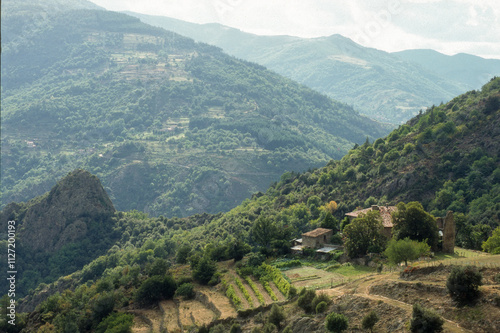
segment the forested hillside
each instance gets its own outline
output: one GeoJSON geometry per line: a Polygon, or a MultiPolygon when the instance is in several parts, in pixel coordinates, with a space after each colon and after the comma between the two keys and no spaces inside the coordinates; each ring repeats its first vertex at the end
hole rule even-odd
{"type": "Polygon", "coordinates": [[[420,56],[422,52],[411,57],[412,51],[392,54],[382,51],[362,46],[340,35],[315,38],[302,38],[290,36],[261,36],[248,33],[218,24],[196,24],[170,18],[133,13],[129,13],[147,23],[180,33],[200,41],[220,47],[226,52],[239,58],[256,62],[338,100],[348,103],[361,113],[373,118],[399,125],[416,115],[420,110],[430,105],[448,101],[455,96],[472,89],[478,89],[494,75],[500,74],[500,60],[491,60],[469,55],[450,57],[431,51],[424,50],[425,54],[433,52],[435,57],[420,56]]]}
{"type": "Polygon", "coordinates": [[[26,1],[6,1],[2,5],[2,22],[35,15],[40,20],[31,28],[21,25],[11,25],[7,32],[10,37],[2,40],[2,205],[15,201],[26,201],[49,190],[55,181],[75,168],[83,168],[100,177],[117,210],[139,209],[155,216],[186,216],[194,213],[227,211],[258,190],[263,190],[286,170],[298,171],[323,165],[332,158],[340,158],[355,144],[384,135],[388,127],[362,117],[351,108],[271,72],[258,65],[235,59],[224,54],[218,49],[142,23],[138,19],[112,12],[82,9],[86,2],[69,3],[66,11],[44,4],[37,14],[29,11],[26,1]]]}
{"type": "MultiPolygon", "coordinates": [[[[17,287],[29,296],[19,304],[20,311],[34,311],[36,304],[41,304],[29,320],[32,326],[78,327],[82,330],[93,330],[113,309],[136,308],[145,300],[171,298],[176,287],[193,280],[185,277],[192,273],[193,279],[202,284],[218,283],[221,276],[214,262],[229,259],[239,260],[253,248],[260,248],[260,252],[272,256],[288,253],[290,244],[289,240],[303,232],[318,226],[338,227],[345,213],[358,207],[392,204],[402,201],[419,201],[435,216],[444,216],[447,210],[454,211],[457,228],[456,246],[478,249],[500,223],[500,165],[499,161],[500,109],[500,78],[495,78],[479,91],[472,91],[419,115],[384,138],[365,143],[353,149],[339,161],[330,161],[325,167],[303,173],[287,173],[264,193],[258,193],[228,213],[213,215],[205,214],[182,218],[151,218],[141,212],[117,213],[105,224],[113,228],[111,232],[101,238],[101,243],[114,244],[106,254],[85,265],[83,269],[60,279],[49,286],[43,284],[31,291],[26,290],[40,262],[25,260],[22,274],[31,274],[30,279],[22,280],[17,287]],[[177,264],[165,278],[163,274],[174,259],[177,264]],[[188,261],[192,264],[189,271],[181,264],[188,261]],[[61,304],[76,304],[69,309],[61,304]],[[81,301],[90,297],[90,302],[81,301]]],[[[83,175],[83,171],[77,171],[64,179],[49,193],[30,204],[12,205],[3,214],[22,221],[25,211],[30,211],[56,195],[78,198],[79,188],[59,193],[76,175],[83,175]]],[[[56,265],[69,256],[56,256],[48,261],[56,265]]],[[[55,276],[38,276],[36,280],[50,282],[55,276]]],[[[126,316],[123,311],[109,316],[111,321],[116,316],[126,316]]],[[[253,253],[248,260],[259,260],[259,254],[253,253]]],[[[226,297],[237,299],[232,290],[226,297]]]]}
{"type": "Polygon", "coordinates": [[[327,204],[334,200],[337,204],[334,215],[338,220],[344,219],[344,214],[359,207],[366,208],[373,204],[392,205],[402,202],[418,201],[435,216],[445,216],[448,209],[454,212],[457,225],[457,246],[481,250],[481,244],[490,236],[493,229],[500,225],[500,78],[495,78],[479,91],[471,91],[456,98],[446,104],[431,107],[428,111],[419,115],[384,138],[377,139],[372,143],[368,141],[351,151],[339,161],[330,161],[325,167],[299,174],[289,172],[282,175],[280,181],[269,188],[266,193],[257,194],[236,208],[208,224],[190,232],[188,238],[191,244],[203,243],[209,233],[211,239],[222,239],[233,230],[238,230],[238,234],[247,239],[252,235],[251,226],[259,219],[264,219],[270,229],[277,231],[269,243],[287,240],[323,223],[330,209],[327,204]]]}

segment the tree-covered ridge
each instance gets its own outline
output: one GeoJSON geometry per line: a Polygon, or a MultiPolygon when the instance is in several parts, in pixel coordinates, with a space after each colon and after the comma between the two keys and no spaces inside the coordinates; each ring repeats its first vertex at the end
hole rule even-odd
{"type": "MultiPolygon", "coordinates": [[[[290,173],[283,174],[280,181],[269,188],[265,194],[261,193],[207,225],[191,232],[189,238],[202,243],[207,234],[222,238],[231,230],[237,230],[240,234],[250,236],[252,224],[258,219],[267,218],[278,230],[293,237],[324,222],[328,211],[325,205],[334,199],[339,205],[333,215],[342,220],[345,213],[360,207],[368,207],[373,204],[385,205],[400,202],[418,201],[435,216],[445,216],[448,209],[454,211],[457,225],[457,245],[468,248],[481,249],[481,244],[490,236],[493,229],[500,224],[500,153],[499,138],[500,130],[500,78],[495,78],[483,87],[482,91],[472,91],[456,98],[446,104],[432,108],[396,129],[388,136],[372,143],[368,141],[351,151],[339,161],[330,161],[326,167],[300,174],[290,173]]],[[[286,239],[277,233],[275,240],[286,239]]]]}
{"type": "Polygon", "coordinates": [[[479,88],[500,70],[500,60],[486,59],[470,55],[446,56],[430,50],[411,50],[391,54],[378,50],[364,47],[341,35],[313,38],[302,38],[290,36],[259,36],[218,24],[196,24],[167,17],[147,15],[129,12],[130,15],[140,18],[143,22],[170,30],[199,41],[218,46],[233,56],[261,64],[276,72],[306,85],[333,98],[351,104],[361,113],[377,119],[399,125],[417,114],[419,110],[427,106],[449,100],[460,93],[479,88]],[[427,57],[430,52],[436,56],[427,57]]]}
{"type": "Polygon", "coordinates": [[[118,210],[139,209],[154,215],[183,216],[206,211],[214,213],[231,209],[255,191],[264,189],[285,170],[302,170],[323,165],[331,158],[340,158],[355,142],[362,143],[366,137],[373,139],[384,134],[386,127],[360,116],[350,108],[268,71],[260,66],[226,56],[218,49],[142,23],[137,19],[121,14],[103,11],[77,10],[49,16],[44,25],[25,34],[24,38],[2,44],[2,137],[4,157],[2,165],[2,202],[23,201],[45,192],[56,180],[77,167],[84,168],[99,176],[118,210]]]}

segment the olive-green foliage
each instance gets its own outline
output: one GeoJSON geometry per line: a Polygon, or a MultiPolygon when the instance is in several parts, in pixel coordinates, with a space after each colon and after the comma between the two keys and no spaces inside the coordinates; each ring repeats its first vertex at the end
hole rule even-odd
{"type": "Polygon", "coordinates": [[[278,330],[281,328],[281,324],[286,318],[284,311],[282,307],[276,304],[273,304],[270,311],[268,318],[268,321],[273,324],[278,328],[278,330]]]}
{"type": "Polygon", "coordinates": [[[202,284],[208,284],[211,280],[214,275],[217,271],[217,267],[215,263],[210,258],[204,257],[192,267],[192,272],[193,278],[202,284]]]}
{"type": "Polygon", "coordinates": [[[373,328],[380,318],[378,314],[373,310],[363,317],[362,323],[362,327],[365,329],[369,329],[371,333],[372,331],[373,333],[373,328]]]}
{"type": "Polygon", "coordinates": [[[177,250],[176,258],[176,262],[182,264],[186,263],[190,252],[191,252],[191,247],[187,245],[184,245],[177,250]]]}
{"type": "Polygon", "coordinates": [[[430,246],[424,242],[420,242],[412,240],[408,238],[398,240],[394,239],[394,238],[390,240],[385,251],[384,250],[384,255],[388,257],[389,261],[394,264],[398,264],[404,260],[406,267],[408,264],[408,260],[414,260],[422,256],[430,254],[430,246]]]}
{"type": "Polygon", "coordinates": [[[196,294],[194,291],[194,286],[193,284],[188,282],[189,283],[186,283],[180,284],[176,291],[176,296],[180,296],[184,298],[185,299],[192,299],[194,298],[196,294]]]}
{"type": "Polygon", "coordinates": [[[411,332],[416,333],[424,333],[443,332],[443,327],[444,321],[438,314],[431,310],[423,307],[416,302],[413,306],[412,318],[410,322],[410,328],[411,332]]]}
{"type": "Polygon", "coordinates": [[[491,237],[488,238],[482,245],[483,251],[485,251],[494,254],[500,254],[500,227],[497,227],[493,232],[491,237]]]}
{"type": "Polygon", "coordinates": [[[309,313],[315,310],[312,306],[312,303],[316,295],[315,291],[310,289],[306,290],[303,289],[301,292],[299,297],[297,301],[298,306],[302,308],[307,313],[309,313]]]}
{"type": "Polygon", "coordinates": [[[316,314],[319,314],[325,312],[328,307],[328,304],[326,302],[322,301],[316,305],[315,310],[316,314]]]}
{"type": "Polygon", "coordinates": [[[345,241],[344,245],[348,255],[351,257],[356,257],[364,255],[370,252],[378,253],[384,250],[386,241],[386,238],[383,234],[383,227],[380,212],[375,210],[372,210],[362,216],[357,218],[344,228],[345,241]]]}
{"type": "Polygon", "coordinates": [[[462,266],[454,267],[448,277],[446,285],[449,293],[453,300],[462,305],[470,303],[474,303],[479,296],[479,288],[482,284],[482,275],[475,266],[460,267],[462,266]]]}
{"type": "Polygon", "coordinates": [[[112,314],[107,317],[101,322],[99,324],[96,329],[96,333],[126,333],[131,332],[132,327],[134,318],[132,314],[121,313],[117,312],[112,314]]]}
{"type": "Polygon", "coordinates": [[[137,291],[135,295],[135,300],[140,303],[145,304],[151,304],[155,303],[160,300],[165,299],[169,299],[173,297],[175,293],[177,286],[175,280],[170,276],[163,276],[155,275],[145,280],[141,285],[137,291]]]}
{"type": "Polygon", "coordinates": [[[211,333],[226,333],[226,329],[223,324],[219,324],[217,325],[212,327],[209,331],[211,333]]]}
{"type": "Polygon", "coordinates": [[[401,203],[397,204],[397,211],[392,214],[394,227],[393,228],[393,234],[396,239],[400,239],[409,238],[420,242],[425,241],[434,249],[437,249],[438,235],[438,228],[434,217],[427,213],[420,202],[411,202],[407,204],[401,203]]]}
{"type": "Polygon", "coordinates": [[[311,308],[317,312],[317,308],[318,304],[322,303],[322,302],[326,303],[327,306],[332,303],[332,301],[330,297],[327,294],[323,293],[318,293],[313,299],[311,303],[311,308]]]}
{"type": "Polygon", "coordinates": [[[242,332],[241,325],[237,323],[236,323],[232,325],[229,332],[232,333],[240,333],[242,332]]]}
{"type": "Polygon", "coordinates": [[[164,259],[159,258],[154,261],[150,271],[150,276],[157,275],[165,275],[167,270],[169,266],[168,262],[164,259]]]}
{"type": "Polygon", "coordinates": [[[270,333],[277,332],[277,327],[272,323],[266,323],[263,327],[261,331],[263,333],[270,333]]]}
{"type": "Polygon", "coordinates": [[[328,331],[336,333],[340,333],[348,328],[348,321],[347,317],[342,314],[341,314],[333,312],[326,317],[325,326],[328,331]]]}

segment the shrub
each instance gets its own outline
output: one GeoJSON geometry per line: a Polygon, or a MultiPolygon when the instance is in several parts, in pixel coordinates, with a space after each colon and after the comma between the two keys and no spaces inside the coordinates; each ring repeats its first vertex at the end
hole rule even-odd
{"type": "Polygon", "coordinates": [[[411,332],[424,333],[442,332],[443,328],[444,320],[437,314],[433,311],[429,309],[424,308],[418,304],[414,304],[413,309],[412,318],[410,324],[410,328],[411,332]]]}
{"type": "Polygon", "coordinates": [[[290,299],[294,298],[297,294],[297,290],[294,286],[290,286],[289,292],[288,294],[288,298],[290,299]]]}
{"type": "Polygon", "coordinates": [[[176,295],[184,298],[185,299],[193,299],[195,296],[194,288],[193,284],[188,282],[189,283],[184,283],[178,287],[178,288],[176,291],[176,295]]]}
{"type": "Polygon", "coordinates": [[[372,310],[372,311],[365,316],[362,321],[362,326],[364,329],[368,329],[372,332],[373,332],[373,328],[380,318],[376,312],[372,310]]]}
{"type": "Polygon", "coordinates": [[[248,257],[248,265],[256,267],[261,265],[265,260],[265,256],[263,254],[259,253],[251,253],[248,257]]]}
{"type": "Polygon", "coordinates": [[[305,290],[305,292],[299,297],[297,302],[298,306],[302,308],[306,313],[310,313],[314,310],[316,310],[312,308],[312,303],[313,299],[317,296],[314,290],[305,290]]]}
{"type": "Polygon", "coordinates": [[[177,287],[174,279],[170,276],[160,277],[162,276],[156,275],[151,277],[144,281],[137,291],[135,297],[136,301],[143,304],[150,304],[158,301],[162,299],[168,299],[173,297],[175,293],[177,287]]]}
{"type": "Polygon", "coordinates": [[[479,286],[482,285],[482,274],[478,271],[476,267],[472,266],[465,267],[454,267],[447,280],[447,284],[446,285],[449,293],[453,300],[462,305],[473,302],[479,295],[479,286]]]}
{"type": "Polygon", "coordinates": [[[282,307],[277,305],[278,304],[273,304],[271,308],[270,313],[268,319],[269,322],[275,325],[278,329],[279,330],[281,326],[281,322],[285,320],[286,318],[285,314],[282,307]]]}
{"type": "Polygon", "coordinates": [[[316,295],[312,301],[311,305],[312,309],[312,310],[316,310],[318,304],[322,302],[325,302],[328,306],[331,302],[331,300],[329,296],[324,293],[320,293],[316,295]]]}
{"type": "Polygon", "coordinates": [[[118,313],[113,313],[107,317],[101,322],[99,324],[96,329],[96,333],[113,332],[130,332],[132,327],[134,318],[132,314],[118,313]]]}
{"type": "Polygon", "coordinates": [[[315,308],[316,313],[319,314],[325,312],[328,306],[328,304],[326,302],[322,301],[318,303],[315,308]]]}
{"type": "Polygon", "coordinates": [[[328,331],[336,333],[340,333],[348,328],[348,319],[342,314],[340,314],[333,312],[326,317],[325,326],[328,331]]]}
{"type": "Polygon", "coordinates": [[[230,331],[230,333],[240,333],[242,332],[241,325],[237,323],[235,323],[231,326],[230,331]]]}

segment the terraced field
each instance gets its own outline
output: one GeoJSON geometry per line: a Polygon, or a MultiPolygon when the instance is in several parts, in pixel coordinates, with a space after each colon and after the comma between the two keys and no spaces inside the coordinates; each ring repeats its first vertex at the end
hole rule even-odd
{"type": "Polygon", "coordinates": [[[281,293],[273,281],[266,282],[272,294],[268,293],[261,282],[252,277],[241,277],[233,269],[229,269],[222,278],[225,282],[215,287],[196,287],[196,299],[190,300],[175,299],[160,302],[156,308],[144,310],[133,310],[129,312],[135,315],[133,333],[152,332],[190,332],[193,328],[203,326],[219,320],[223,321],[228,318],[234,318],[238,316],[238,310],[243,311],[269,305],[277,301],[282,302],[286,300],[286,296],[281,293]],[[227,288],[233,288],[235,297],[231,298],[226,295],[227,288]]]}

